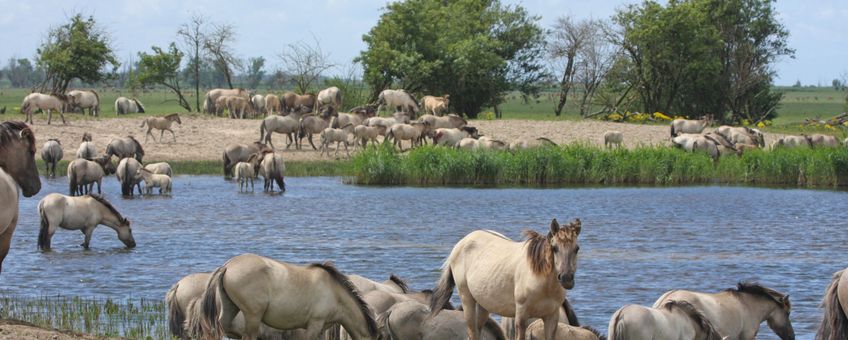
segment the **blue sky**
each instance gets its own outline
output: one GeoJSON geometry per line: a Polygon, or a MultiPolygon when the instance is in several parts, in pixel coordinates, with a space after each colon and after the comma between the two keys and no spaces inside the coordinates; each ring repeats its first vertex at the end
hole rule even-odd
{"type": "MultiPolygon", "coordinates": [[[[237,27],[238,39],[235,48],[241,57],[265,56],[267,68],[272,69],[280,66],[278,55],[287,44],[317,37],[334,62],[341,65],[347,64],[365,47],[360,37],[374,25],[387,2],[383,0],[248,1],[148,0],[73,1],[65,0],[28,1],[24,0],[0,0],[0,62],[4,65],[9,57],[32,57],[48,29],[66,22],[68,17],[77,12],[93,15],[111,34],[120,60],[127,60],[141,50],[148,50],[153,45],[163,46],[176,39],[175,33],[180,24],[187,22],[193,13],[201,13],[212,21],[229,23],[237,27]]],[[[781,19],[790,31],[789,45],[796,49],[796,59],[785,58],[775,65],[778,75],[777,84],[788,85],[798,80],[805,84],[830,84],[831,80],[848,71],[848,36],[845,32],[845,26],[848,21],[848,7],[845,0],[779,0],[776,6],[781,19]]],[[[622,0],[567,1],[563,0],[504,0],[505,3],[521,4],[534,14],[542,17],[541,24],[548,28],[557,16],[569,15],[579,18],[608,18],[619,7],[636,1],[622,0]]]]}

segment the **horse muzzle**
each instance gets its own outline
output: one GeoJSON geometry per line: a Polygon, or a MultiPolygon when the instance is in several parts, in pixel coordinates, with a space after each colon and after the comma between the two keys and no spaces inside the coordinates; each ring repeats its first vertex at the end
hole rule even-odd
{"type": "Polygon", "coordinates": [[[557,278],[562,287],[569,290],[573,288],[574,286],[574,275],[573,273],[569,273],[567,274],[558,274],[557,278]]]}
{"type": "Polygon", "coordinates": [[[130,241],[124,242],[126,247],[129,249],[135,248],[136,247],[136,243],[135,241],[131,239],[130,241]]]}

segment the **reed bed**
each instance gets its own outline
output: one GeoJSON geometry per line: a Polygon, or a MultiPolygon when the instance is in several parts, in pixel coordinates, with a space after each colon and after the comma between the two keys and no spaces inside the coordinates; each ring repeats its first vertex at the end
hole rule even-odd
{"type": "Polygon", "coordinates": [[[25,321],[42,327],[60,329],[110,337],[121,337],[133,339],[170,339],[171,335],[168,329],[166,305],[162,299],[132,299],[122,300],[57,296],[28,297],[24,296],[2,296],[0,300],[0,318],[25,321]]]}
{"type": "Polygon", "coordinates": [[[701,153],[690,153],[668,147],[648,146],[631,149],[618,148],[610,149],[581,144],[572,144],[558,147],[544,147],[513,152],[503,151],[471,151],[429,146],[424,146],[402,154],[387,146],[371,147],[353,157],[353,183],[368,185],[394,185],[451,186],[460,185],[483,186],[556,186],[579,185],[655,185],[722,184],[825,188],[848,185],[848,148],[753,150],[741,156],[725,156],[716,161],[701,153]]]}

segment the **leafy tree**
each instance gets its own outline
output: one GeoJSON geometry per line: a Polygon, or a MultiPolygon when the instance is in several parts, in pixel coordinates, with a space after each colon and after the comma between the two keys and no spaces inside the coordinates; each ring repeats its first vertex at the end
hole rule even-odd
{"type": "Polygon", "coordinates": [[[178,104],[190,112],[191,106],[181,92],[179,80],[179,71],[183,53],[177,48],[175,43],[171,42],[167,51],[155,46],[152,47],[153,53],[149,54],[144,52],[138,52],[139,60],[137,71],[133,80],[135,86],[142,86],[161,85],[166,87],[173,91],[178,97],[178,104]]]}
{"type": "Polygon", "coordinates": [[[14,58],[10,58],[8,65],[4,73],[11,83],[12,87],[17,87],[17,88],[30,86],[36,78],[36,72],[34,67],[30,60],[25,58],[18,59],[14,58]]]}
{"type": "Polygon", "coordinates": [[[264,57],[260,57],[254,58],[248,58],[248,64],[246,77],[247,83],[247,87],[251,89],[255,89],[263,79],[265,75],[265,71],[263,70],[265,63],[264,57]]]}
{"type": "Polygon", "coordinates": [[[537,23],[538,17],[529,15],[523,7],[503,5],[497,0],[453,0],[447,1],[425,0],[411,0],[388,4],[378,23],[363,38],[368,47],[357,59],[364,67],[364,80],[372,87],[372,101],[381,90],[394,86],[419,94],[450,94],[453,109],[474,118],[484,106],[495,106],[503,101],[503,92],[510,90],[519,90],[529,94],[538,91],[538,84],[544,72],[539,61],[544,44],[544,33],[537,23]]]}
{"type": "Polygon", "coordinates": [[[41,85],[41,91],[46,91],[49,86],[52,93],[64,93],[71,81],[77,79],[85,83],[94,84],[106,78],[117,70],[120,64],[114,54],[109,35],[98,26],[93,17],[83,18],[82,14],[75,14],[67,24],[51,29],[48,34],[47,41],[37,49],[37,65],[46,70],[46,76],[41,85]],[[111,72],[107,69],[111,65],[111,72]]]}

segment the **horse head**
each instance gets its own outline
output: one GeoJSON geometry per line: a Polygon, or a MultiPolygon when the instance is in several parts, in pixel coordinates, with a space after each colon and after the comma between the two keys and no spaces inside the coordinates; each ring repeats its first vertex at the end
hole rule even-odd
{"type": "Polygon", "coordinates": [[[132,248],[136,247],[136,243],[132,234],[130,219],[122,218],[118,227],[117,230],[119,240],[123,242],[127,248],[132,248]]]}
{"type": "Polygon", "coordinates": [[[41,184],[35,162],[35,139],[32,131],[24,122],[5,122],[0,125],[0,167],[14,179],[21,188],[23,196],[30,197],[39,192],[41,188],[41,184]]]}
{"type": "Polygon", "coordinates": [[[111,160],[112,157],[109,155],[104,155],[104,156],[97,158],[93,159],[93,161],[99,164],[103,170],[105,175],[115,174],[116,170],[116,166],[111,160]]]}
{"type": "Polygon", "coordinates": [[[561,286],[566,289],[570,289],[574,287],[574,277],[577,267],[577,256],[580,248],[578,244],[577,239],[582,228],[582,224],[579,218],[568,225],[560,227],[556,219],[553,219],[550,226],[550,231],[547,238],[550,242],[550,249],[553,260],[553,270],[561,286]]]}

